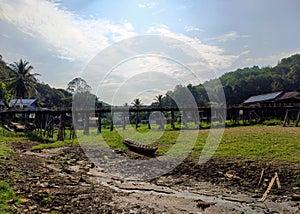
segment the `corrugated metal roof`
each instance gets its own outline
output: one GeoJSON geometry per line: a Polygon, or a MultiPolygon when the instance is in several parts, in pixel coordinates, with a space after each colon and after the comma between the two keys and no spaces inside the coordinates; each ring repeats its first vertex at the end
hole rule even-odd
{"type": "MultiPolygon", "coordinates": [[[[29,106],[33,104],[36,100],[37,99],[22,99],[22,102],[24,106],[29,106]]],[[[15,105],[19,106],[21,101],[21,99],[13,99],[10,101],[10,105],[12,106],[15,105]]]]}
{"type": "Polygon", "coordinates": [[[292,92],[287,92],[282,95],[282,96],[275,100],[279,100],[294,99],[300,99],[300,93],[297,91],[290,91],[292,92]]]}
{"type": "Polygon", "coordinates": [[[3,106],[8,107],[7,103],[3,100],[0,100],[0,106],[3,106]]]}
{"type": "Polygon", "coordinates": [[[245,101],[243,102],[246,103],[252,103],[259,102],[270,101],[275,99],[284,92],[280,91],[278,92],[276,92],[264,94],[253,96],[252,96],[245,101]]]}

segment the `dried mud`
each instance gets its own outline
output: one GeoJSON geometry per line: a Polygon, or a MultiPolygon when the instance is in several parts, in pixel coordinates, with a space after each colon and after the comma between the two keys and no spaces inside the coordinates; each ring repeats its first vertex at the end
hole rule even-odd
{"type": "MultiPolygon", "coordinates": [[[[190,159],[186,160],[169,173],[154,179],[142,182],[128,181],[107,174],[93,164],[85,155],[81,147],[75,146],[44,150],[37,152],[29,150],[37,142],[29,142],[25,143],[12,143],[14,152],[11,158],[1,162],[0,169],[0,179],[7,181],[21,198],[22,204],[10,201],[15,213],[144,213],[296,213],[300,212],[300,206],[299,201],[292,201],[292,195],[300,193],[300,170],[298,165],[289,163],[277,163],[257,161],[250,161],[235,159],[217,159],[211,160],[205,164],[199,165],[190,159]],[[259,201],[276,171],[278,173],[282,189],[278,189],[274,184],[265,202],[259,201]],[[260,183],[258,186],[262,169],[264,172],[260,183]]],[[[144,158],[129,151],[125,151],[123,155],[133,158],[144,158]]]]}

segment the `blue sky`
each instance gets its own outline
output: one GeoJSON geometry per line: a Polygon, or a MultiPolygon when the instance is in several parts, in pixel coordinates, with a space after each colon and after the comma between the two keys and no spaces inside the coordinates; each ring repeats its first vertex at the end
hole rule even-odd
{"type": "Polygon", "coordinates": [[[116,1],[54,0],[50,1],[36,0],[0,0],[0,53],[7,62],[17,61],[21,58],[25,59],[33,65],[36,72],[41,74],[40,80],[53,86],[66,89],[68,82],[81,74],[92,59],[104,49],[117,42],[133,37],[153,34],[175,38],[188,43],[204,54],[206,59],[213,65],[218,75],[240,68],[256,65],[262,66],[275,65],[282,58],[300,52],[300,12],[300,1],[296,0],[206,0],[197,0],[191,1],[185,0],[137,1],[116,1]]]}

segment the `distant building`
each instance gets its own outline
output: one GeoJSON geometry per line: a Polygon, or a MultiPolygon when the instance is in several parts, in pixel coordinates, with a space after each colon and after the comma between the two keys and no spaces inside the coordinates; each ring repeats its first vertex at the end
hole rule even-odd
{"type": "Polygon", "coordinates": [[[300,92],[298,91],[290,91],[292,92],[287,92],[285,93],[274,101],[277,103],[282,105],[280,106],[285,106],[300,107],[300,92]]]}
{"type": "Polygon", "coordinates": [[[292,91],[284,93],[281,91],[277,91],[279,92],[276,92],[264,94],[253,96],[250,97],[242,103],[245,106],[255,106],[259,107],[274,106],[285,106],[296,107],[300,107],[300,91],[292,91]]]}
{"type": "Polygon", "coordinates": [[[36,99],[12,99],[9,104],[10,107],[12,108],[29,109],[33,109],[37,107],[39,107],[39,106],[36,99]]]}
{"type": "Polygon", "coordinates": [[[249,97],[248,99],[243,102],[243,105],[248,106],[256,106],[260,107],[269,106],[276,106],[277,102],[276,104],[275,100],[280,97],[283,93],[282,91],[280,91],[276,92],[270,93],[258,95],[249,97]]]}
{"type": "Polygon", "coordinates": [[[9,108],[9,107],[8,103],[4,100],[0,100],[0,110],[3,110],[9,108]]]}

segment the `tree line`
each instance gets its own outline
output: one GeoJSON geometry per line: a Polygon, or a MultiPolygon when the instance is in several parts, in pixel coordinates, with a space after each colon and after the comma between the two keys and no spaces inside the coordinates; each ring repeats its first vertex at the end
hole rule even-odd
{"type": "MultiPolygon", "coordinates": [[[[251,96],[270,92],[281,91],[285,92],[299,89],[300,85],[300,53],[295,55],[280,60],[276,66],[272,67],[268,66],[264,67],[254,66],[236,70],[226,73],[219,78],[222,85],[221,89],[216,79],[210,80],[198,85],[194,85],[190,84],[186,86],[178,85],[172,91],[168,91],[165,95],[157,95],[151,106],[176,106],[175,100],[186,98],[185,94],[189,91],[193,96],[198,106],[205,106],[210,104],[206,90],[210,90],[215,93],[219,93],[224,90],[227,104],[239,104],[251,96]]],[[[91,93],[91,89],[85,80],[79,77],[75,78],[68,83],[66,89],[56,89],[47,84],[40,82],[37,78],[40,74],[33,72],[34,68],[30,63],[21,59],[17,62],[11,63],[6,63],[0,54],[0,99],[8,101],[13,98],[37,98],[42,107],[71,107],[73,98],[80,99],[95,100],[96,106],[100,106],[104,104],[95,95],[91,93]]],[[[141,100],[139,99],[130,104],[137,106],[141,105],[141,100]]],[[[183,103],[188,103],[188,100],[179,100],[183,103]]]]}
{"type": "Polygon", "coordinates": [[[226,73],[219,78],[223,88],[219,88],[218,80],[215,79],[204,82],[203,84],[195,85],[190,84],[186,86],[178,85],[172,91],[168,91],[165,96],[161,97],[159,102],[154,103],[151,105],[158,105],[171,106],[175,105],[174,99],[182,97],[183,91],[189,90],[194,97],[198,106],[205,106],[210,104],[209,98],[206,91],[209,90],[218,94],[222,90],[224,90],[227,104],[240,104],[251,96],[278,91],[286,92],[300,89],[300,54],[295,54],[293,56],[280,60],[276,66],[272,67],[268,66],[264,67],[254,66],[241,69],[226,73]]]}

